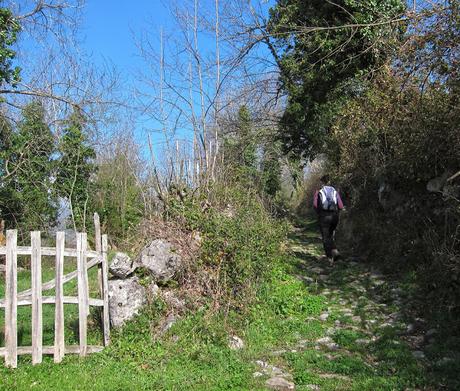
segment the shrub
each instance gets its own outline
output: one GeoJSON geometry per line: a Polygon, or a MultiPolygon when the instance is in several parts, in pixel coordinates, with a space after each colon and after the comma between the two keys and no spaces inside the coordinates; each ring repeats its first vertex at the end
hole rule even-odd
{"type": "Polygon", "coordinates": [[[272,218],[265,209],[256,191],[237,184],[230,186],[215,186],[208,197],[211,202],[204,202],[198,198],[189,198],[182,201],[176,200],[171,203],[167,211],[168,217],[181,221],[189,230],[199,231],[202,237],[201,253],[197,263],[188,271],[190,279],[196,279],[197,275],[201,275],[199,283],[204,288],[203,292],[212,297],[215,303],[225,303],[232,307],[242,309],[253,300],[261,282],[269,276],[275,263],[282,255],[281,245],[286,235],[286,226],[272,218]]]}

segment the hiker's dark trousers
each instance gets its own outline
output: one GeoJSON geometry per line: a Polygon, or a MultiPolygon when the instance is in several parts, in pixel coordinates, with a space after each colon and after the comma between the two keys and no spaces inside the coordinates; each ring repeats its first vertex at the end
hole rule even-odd
{"type": "Polygon", "coordinates": [[[337,227],[339,220],[339,212],[325,212],[323,211],[319,213],[319,222],[325,253],[328,258],[332,258],[332,250],[336,248],[334,237],[335,237],[335,231],[337,227]]]}

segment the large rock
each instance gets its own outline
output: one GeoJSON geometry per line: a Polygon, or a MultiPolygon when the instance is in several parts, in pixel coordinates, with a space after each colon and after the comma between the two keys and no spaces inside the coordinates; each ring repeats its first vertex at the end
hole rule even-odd
{"type": "Polygon", "coordinates": [[[109,310],[111,323],[113,327],[119,327],[139,313],[142,306],[146,304],[147,300],[147,292],[146,288],[139,284],[139,279],[135,276],[122,280],[109,280],[108,288],[109,290],[109,310]]]}
{"type": "Polygon", "coordinates": [[[147,269],[153,277],[156,282],[166,282],[174,278],[182,264],[182,259],[174,250],[173,246],[168,241],[161,239],[153,240],[149,245],[144,248],[136,259],[135,262],[137,266],[147,269]]]}
{"type": "Polygon", "coordinates": [[[109,269],[112,275],[119,278],[124,279],[134,272],[135,268],[134,262],[131,259],[127,254],[121,252],[117,252],[111,262],[109,269]]]}

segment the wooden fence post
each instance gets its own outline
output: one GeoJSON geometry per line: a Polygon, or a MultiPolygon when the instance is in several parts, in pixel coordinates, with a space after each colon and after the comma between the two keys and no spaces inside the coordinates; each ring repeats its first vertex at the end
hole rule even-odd
{"type": "Polygon", "coordinates": [[[94,215],[95,238],[95,248],[96,252],[101,253],[102,249],[101,235],[100,218],[97,212],[95,212],[94,215]]]}
{"type": "MultiPolygon", "coordinates": [[[[101,254],[102,250],[102,240],[101,235],[100,218],[97,212],[95,212],[94,215],[95,240],[95,249],[97,253],[101,254]]],[[[98,285],[101,299],[103,296],[103,279],[102,264],[101,262],[98,266],[98,285]]]]}
{"type": "Polygon", "coordinates": [[[6,349],[5,360],[5,364],[10,367],[15,368],[17,367],[17,230],[7,230],[6,247],[6,264],[5,305],[5,345],[6,349]]]}
{"type": "Polygon", "coordinates": [[[64,327],[63,281],[64,263],[65,233],[63,232],[56,232],[56,247],[55,270],[55,329],[54,352],[54,362],[57,363],[61,362],[64,356],[65,352],[64,327]]]}
{"type": "Polygon", "coordinates": [[[86,356],[87,352],[87,322],[89,301],[88,296],[88,278],[86,265],[87,233],[77,233],[77,262],[78,284],[78,296],[79,318],[79,334],[80,356],[86,356]]]}
{"type": "Polygon", "coordinates": [[[42,363],[43,332],[42,317],[42,283],[41,260],[41,235],[40,231],[33,231],[31,234],[31,268],[32,290],[32,365],[42,363]]]}
{"type": "Polygon", "coordinates": [[[102,294],[103,302],[103,328],[104,342],[104,346],[108,346],[110,342],[110,323],[109,314],[108,291],[108,265],[107,261],[108,241],[107,235],[103,235],[102,238],[102,278],[103,296],[102,294]]]}

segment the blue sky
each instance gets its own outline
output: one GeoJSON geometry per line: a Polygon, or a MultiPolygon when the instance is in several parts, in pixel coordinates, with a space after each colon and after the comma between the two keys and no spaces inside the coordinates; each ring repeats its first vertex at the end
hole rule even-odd
{"type": "MultiPolygon", "coordinates": [[[[124,95],[128,97],[133,88],[145,89],[145,85],[141,84],[136,77],[139,70],[145,69],[150,73],[139,54],[139,50],[136,46],[135,38],[147,30],[149,34],[151,42],[159,53],[159,42],[160,30],[164,29],[165,35],[179,31],[175,27],[176,22],[168,7],[176,3],[180,6],[181,0],[138,0],[131,2],[119,0],[87,0],[83,12],[83,18],[81,28],[82,47],[89,54],[96,65],[103,66],[108,63],[113,65],[122,77],[122,87],[124,95]]],[[[145,145],[146,131],[153,129],[159,130],[163,127],[157,121],[145,116],[138,116],[135,128],[135,136],[140,145],[145,145]]],[[[211,56],[215,48],[215,39],[202,34],[199,39],[200,52],[203,57],[211,56]]],[[[191,140],[191,121],[184,120],[182,116],[182,122],[175,135],[180,139],[191,140]]],[[[214,0],[200,0],[200,11],[209,12],[213,17],[214,11],[214,0]]],[[[160,145],[164,143],[163,137],[158,133],[151,133],[155,144],[160,145]]],[[[199,106],[199,97],[195,90],[194,97],[198,116],[199,106]]],[[[274,1],[260,0],[265,7],[273,5],[274,1]]],[[[208,80],[208,84],[204,87],[213,89],[216,81],[208,80]]],[[[173,53],[175,48],[173,43],[169,48],[173,53]]],[[[222,2],[232,0],[221,0],[220,5],[225,4],[222,2]]],[[[186,4],[193,5],[193,1],[186,4]]]]}
{"type": "Polygon", "coordinates": [[[85,6],[82,33],[84,40],[83,44],[87,51],[93,55],[93,59],[97,62],[108,60],[118,67],[119,71],[135,72],[136,66],[141,64],[134,41],[133,34],[138,34],[150,22],[158,26],[158,31],[161,25],[167,26],[172,23],[168,10],[163,6],[161,1],[155,0],[138,0],[131,2],[120,0],[88,0],[85,6]]]}
{"type": "MultiPolygon", "coordinates": [[[[160,0],[138,0],[131,2],[120,0],[87,0],[84,9],[81,29],[82,45],[85,51],[91,56],[92,62],[98,66],[113,65],[122,77],[122,86],[123,92],[127,98],[138,83],[135,76],[136,70],[142,67],[143,61],[140,57],[134,39],[146,28],[160,31],[160,27],[168,28],[173,22],[169,12],[160,0]]],[[[137,142],[141,145],[145,145],[145,129],[161,127],[158,124],[138,116],[134,131],[137,142]]],[[[161,143],[161,136],[153,134],[153,144],[161,143]]]]}

